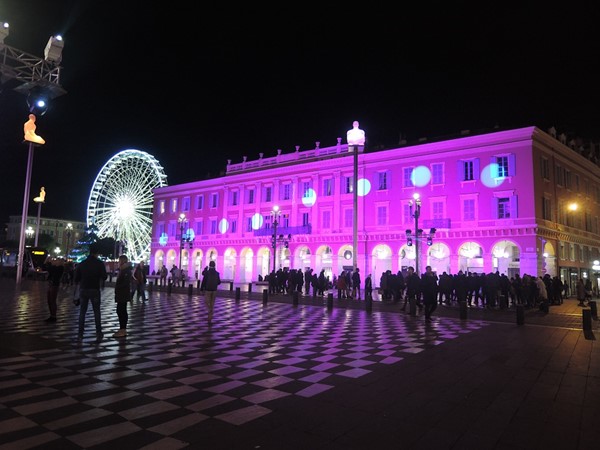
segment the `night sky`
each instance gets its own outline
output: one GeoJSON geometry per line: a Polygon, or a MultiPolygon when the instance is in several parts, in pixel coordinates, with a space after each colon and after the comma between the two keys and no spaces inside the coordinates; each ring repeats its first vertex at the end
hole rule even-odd
{"type": "MultiPolygon", "coordinates": [[[[41,57],[49,36],[59,33],[64,36],[61,82],[67,94],[54,100],[48,112],[37,120],[37,133],[46,139],[46,145],[35,150],[30,198],[44,185],[47,193],[42,216],[84,221],[89,193],[98,171],[117,152],[131,147],[152,154],[164,168],[171,186],[224,172],[227,161],[273,156],[279,148],[284,153],[312,149],[318,140],[322,147],[334,145],[358,119],[367,136],[366,149],[393,148],[403,136],[409,143],[425,136],[431,138],[454,135],[467,128],[473,132],[526,126],[551,127],[574,138],[600,142],[599,12],[592,4],[572,10],[520,6],[509,10],[491,7],[465,8],[455,1],[440,7],[430,3],[408,7],[400,3],[393,9],[376,9],[365,3],[359,10],[349,4],[338,7],[285,2],[268,8],[256,4],[240,7],[222,1],[218,7],[199,3],[176,7],[169,2],[62,0],[0,0],[0,20],[10,22],[10,34],[4,44],[41,57]]],[[[15,92],[11,83],[0,85],[0,221],[7,221],[9,215],[21,215],[27,158],[22,129],[28,113],[24,95],[15,92]]],[[[29,215],[38,213],[32,201],[29,215]]]]}

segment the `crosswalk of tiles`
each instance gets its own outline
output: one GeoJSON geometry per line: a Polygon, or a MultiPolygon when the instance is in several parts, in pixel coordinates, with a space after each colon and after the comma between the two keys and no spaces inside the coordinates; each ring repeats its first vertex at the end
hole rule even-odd
{"type": "Polygon", "coordinates": [[[84,342],[75,341],[78,309],[72,304],[68,290],[61,291],[59,302],[59,320],[55,323],[44,323],[47,312],[43,293],[24,292],[11,303],[2,305],[0,331],[18,343],[27,336],[27,350],[0,357],[0,448],[30,448],[38,446],[62,448],[107,448],[118,443],[132,447],[179,448],[187,445],[183,436],[204,421],[221,421],[237,427],[271,413],[273,402],[291,396],[308,399],[331,389],[349,378],[359,378],[386,366],[402,363],[405,358],[486,326],[486,322],[443,318],[426,326],[422,320],[392,313],[305,306],[219,298],[215,307],[215,318],[210,328],[206,322],[206,312],[202,297],[174,294],[154,293],[146,303],[134,300],[131,304],[127,338],[116,339],[110,337],[118,327],[113,288],[103,290],[102,313],[105,338],[99,345],[94,340],[93,312],[89,309],[84,342]]]}

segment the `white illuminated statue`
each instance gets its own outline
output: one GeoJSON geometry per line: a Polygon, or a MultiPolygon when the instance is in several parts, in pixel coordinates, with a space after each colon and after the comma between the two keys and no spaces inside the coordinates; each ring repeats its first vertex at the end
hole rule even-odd
{"type": "Polygon", "coordinates": [[[45,140],[40,136],[36,135],[36,124],[35,126],[36,116],[33,114],[29,114],[29,119],[24,125],[24,137],[25,141],[35,143],[41,145],[45,144],[45,140]]]}
{"type": "Polygon", "coordinates": [[[347,141],[348,145],[355,145],[364,146],[365,142],[365,134],[364,130],[360,129],[358,121],[354,121],[352,129],[348,130],[347,135],[347,141]]]}
{"type": "Polygon", "coordinates": [[[45,201],[45,196],[46,194],[44,186],[43,188],[42,186],[38,197],[36,197],[32,200],[37,203],[44,203],[45,201]]]}

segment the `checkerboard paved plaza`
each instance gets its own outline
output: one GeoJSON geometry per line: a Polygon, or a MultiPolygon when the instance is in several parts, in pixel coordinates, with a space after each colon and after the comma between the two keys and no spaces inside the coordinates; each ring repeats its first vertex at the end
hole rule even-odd
{"type": "Polygon", "coordinates": [[[486,322],[442,318],[427,326],[420,320],[396,313],[362,311],[276,303],[263,304],[255,300],[218,298],[212,327],[207,326],[203,297],[154,292],[147,303],[134,300],[131,304],[127,338],[114,339],[110,336],[119,328],[112,287],[103,290],[102,313],[105,337],[102,343],[96,344],[91,306],[87,314],[86,333],[83,342],[76,342],[78,308],[72,304],[70,290],[60,290],[58,323],[46,323],[45,283],[29,283],[27,288],[2,302],[0,329],[4,342],[0,349],[0,443],[12,448],[143,448],[179,448],[189,446],[186,437],[197,431],[242,426],[270,414],[277,399],[296,397],[299,402],[307,402],[351,379],[359,379],[405,361],[417,354],[488,326],[486,322]]]}

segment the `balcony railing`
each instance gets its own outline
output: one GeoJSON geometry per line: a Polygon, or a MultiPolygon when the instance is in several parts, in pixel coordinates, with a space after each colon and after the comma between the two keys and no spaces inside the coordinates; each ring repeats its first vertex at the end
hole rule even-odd
{"type": "MultiPolygon", "coordinates": [[[[301,226],[289,227],[277,226],[277,234],[286,235],[291,234],[292,236],[297,235],[306,235],[312,233],[312,228],[311,224],[301,226]]],[[[271,236],[273,232],[273,228],[262,228],[254,231],[254,236],[260,237],[263,236],[271,236]]]]}

